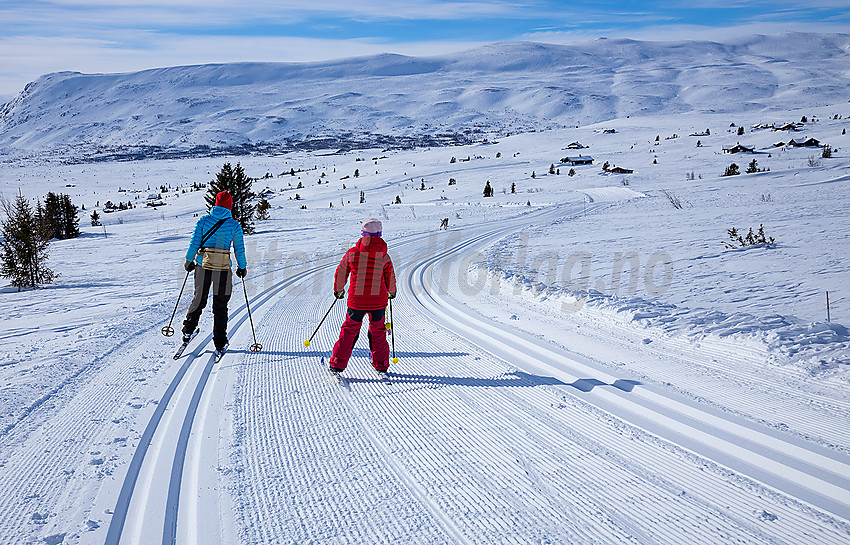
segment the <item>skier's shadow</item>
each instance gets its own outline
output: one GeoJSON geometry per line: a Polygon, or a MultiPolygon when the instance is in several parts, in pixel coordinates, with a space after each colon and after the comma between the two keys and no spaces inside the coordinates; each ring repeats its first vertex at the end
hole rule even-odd
{"type": "MultiPolygon", "coordinates": [[[[643,385],[640,381],[629,379],[618,379],[609,384],[594,378],[583,378],[567,383],[554,377],[535,375],[517,370],[498,377],[466,377],[416,374],[412,373],[396,373],[390,367],[390,377],[393,382],[401,383],[438,386],[455,385],[473,387],[533,387],[542,385],[571,387],[583,392],[588,393],[598,386],[609,386],[625,392],[632,392],[636,386],[643,385]]],[[[330,354],[328,350],[274,351],[264,350],[256,354],[262,354],[278,356],[328,358],[330,354]]],[[[470,355],[464,352],[396,352],[397,357],[413,357],[417,358],[432,357],[457,357],[470,355]]],[[[347,374],[346,379],[352,383],[366,383],[381,380],[376,377],[358,377],[347,374]]],[[[351,356],[371,359],[371,352],[364,348],[355,348],[351,356]]],[[[254,354],[246,350],[230,349],[227,353],[239,353],[254,354]]]]}
{"type": "MultiPolygon", "coordinates": [[[[280,351],[262,349],[258,354],[292,357],[312,357],[319,358],[324,357],[327,361],[331,354],[331,350],[314,350],[280,351]]],[[[455,357],[468,356],[470,353],[462,352],[404,352],[398,351],[395,356],[402,358],[410,357],[417,358],[446,357],[455,357]]],[[[352,358],[359,357],[369,359],[371,358],[371,353],[368,349],[362,348],[355,348],[352,353],[352,358]]],[[[230,348],[227,353],[252,353],[247,350],[234,349],[230,348]]]]}
{"type": "MultiPolygon", "coordinates": [[[[400,351],[395,352],[395,356],[401,358],[405,358],[409,357],[414,358],[451,357],[469,356],[469,353],[465,352],[409,352],[400,351]]],[[[352,352],[352,358],[358,357],[362,357],[367,359],[371,359],[371,351],[366,348],[355,348],[352,352]]]]}
{"type": "MultiPolygon", "coordinates": [[[[390,372],[390,379],[393,383],[441,386],[490,387],[515,387],[562,386],[575,388],[583,392],[590,392],[597,386],[610,386],[626,392],[631,392],[635,387],[642,384],[638,381],[627,379],[619,379],[610,384],[596,379],[578,379],[570,384],[553,377],[535,375],[517,370],[497,377],[468,377],[429,375],[393,372],[391,367],[390,372]]],[[[374,382],[381,379],[373,378],[364,378],[349,376],[348,381],[353,383],[362,382],[374,382]]]]}

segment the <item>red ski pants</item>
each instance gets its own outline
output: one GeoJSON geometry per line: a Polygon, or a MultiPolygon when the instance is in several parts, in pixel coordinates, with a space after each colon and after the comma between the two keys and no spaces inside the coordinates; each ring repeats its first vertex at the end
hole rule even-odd
{"type": "Polygon", "coordinates": [[[333,349],[333,353],[329,361],[331,367],[341,370],[345,369],[351,356],[355,344],[359,336],[363,319],[367,313],[370,317],[368,335],[372,364],[375,369],[381,371],[386,371],[389,366],[389,348],[386,337],[385,320],[385,309],[373,310],[360,310],[348,308],[346,319],[342,325],[339,339],[333,349]]]}

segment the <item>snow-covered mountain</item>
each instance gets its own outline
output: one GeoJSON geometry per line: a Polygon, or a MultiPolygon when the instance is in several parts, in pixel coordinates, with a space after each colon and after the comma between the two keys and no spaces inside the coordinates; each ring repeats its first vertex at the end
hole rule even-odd
{"type": "Polygon", "coordinates": [[[374,145],[378,134],[393,138],[431,138],[444,141],[462,140],[474,132],[513,131],[582,125],[619,117],[695,111],[732,112],[791,109],[843,102],[850,80],[850,34],[786,34],[770,36],[757,35],[726,42],[655,42],[603,39],[568,45],[529,43],[498,43],[451,55],[423,58],[387,55],[313,63],[244,63],[173,67],[119,74],[52,73],[37,79],[0,110],[0,147],[4,152],[141,148],[171,151],[206,146],[215,149],[285,147],[311,142],[314,146],[338,147],[364,137],[374,145]]]}

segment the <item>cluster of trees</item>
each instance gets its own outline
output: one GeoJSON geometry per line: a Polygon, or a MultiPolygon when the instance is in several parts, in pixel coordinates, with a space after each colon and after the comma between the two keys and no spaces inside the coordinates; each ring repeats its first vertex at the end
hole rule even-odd
{"type": "Polygon", "coordinates": [[[49,238],[56,238],[61,240],[78,237],[80,233],[76,207],[72,202],[69,195],[49,192],[45,198],[43,206],[39,201],[36,211],[36,217],[43,225],[49,238]]]}
{"type": "Polygon", "coordinates": [[[763,225],[761,225],[756,233],[750,228],[748,234],[743,237],[735,227],[726,231],[730,240],[723,242],[724,246],[729,249],[743,248],[749,246],[762,245],[768,247],[776,242],[773,237],[766,237],[763,225]]]}
{"type": "Polygon", "coordinates": [[[35,209],[20,192],[14,201],[2,200],[2,207],[6,217],[0,226],[0,275],[10,279],[13,286],[19,290],[49,283],[57,276],[46,264],[50,240],[54,238],[63,239],[79,237],[77,212],[68,195],[48,193],[43,205],[40,200],[35,209]]]}

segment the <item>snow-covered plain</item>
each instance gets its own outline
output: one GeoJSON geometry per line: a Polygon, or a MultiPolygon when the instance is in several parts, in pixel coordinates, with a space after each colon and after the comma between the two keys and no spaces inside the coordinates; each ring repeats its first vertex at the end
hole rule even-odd
{"type": "MultiPolygon", "coordinates": [[[[6,196],[63,191],[83,206],[81,238],[52,244],[50,264],[61,275],[51,287],[21,293],[7,286],[0,295],[0,543],[297,543],[847,543],[850,538],[850,335],[847,330],[848,210],[847,85],[822,97],[795,96],[799,108],[750,105],[725,114],[660,107],[649,115],[606,118],[576,127],[491,137],[487,143],[409,150],[376,149],[72,164],[50,159],[50,147],[15,156],[0,165],[0,190],[6,196]],[[224,161],[241,162],[259,190],[268,187],[273,216],[248,237],[249,274],[245,284],[261,353],[247,351],[253,339],[241,284],[231,300],[231,352],[217,365],[211,358],[211,315],[202,317],[202,332],[181,361],[170,358],[177,342],[161,337],[184,279],[181,261],[204,193],[181,190],[211,180],[224,161]],[[332,302],[331,274],[342,253],[357,237],[359,223],[370,215],[382,219],[399,278],[399,298],[394,301],[397,363],[390,386],[377,380],[362,339],[342,386],[329,383],[323,368],[343,317],[338,304],[308,349],[303,344],[332,302]],[[102,214],[106,228],[88,227],[88,213],[107,200],[141,203],[163,183],[165,206],[102,214]],[[723,249],[727,229],[760,226],[777,241],[771,248],[723,249]],[[838,148],[831,159],[820,158],[820,149],[772,146],[805,135],[838,148]],[[808,119],[796,133],[751,128],[753,124],[798,121],[808,119]],[[764,172],[720,177],[733,160],[744,170],[754,157],[764,172]],[[756,147],[756,154],[723,154],[721,148],[739,142],[756,147]],[[593,155],[594,165],[570,167],[560,158],[593,155]],[[602,174],[605,161],[635,173],[602,174]],[[834,305],[826,323],[825,291],[834,305]],[[481,197],[488,179],[496,195],[481,197]],[[449,218],[449,231],[437,230],[442,218],[449,218]],[[684,203],[675,209],[663,191],[684,203]],[[589,148],[564,149],[576,140],[589,148]]],[[[796,79],[772,91],[779,97],[806,83],[796,79]]],[[[189,302],[184,293],[174,321],[179,322],[189,302]]],[[[680,73],[690,66],[681,59],[669,62],[680,73]]]]}

